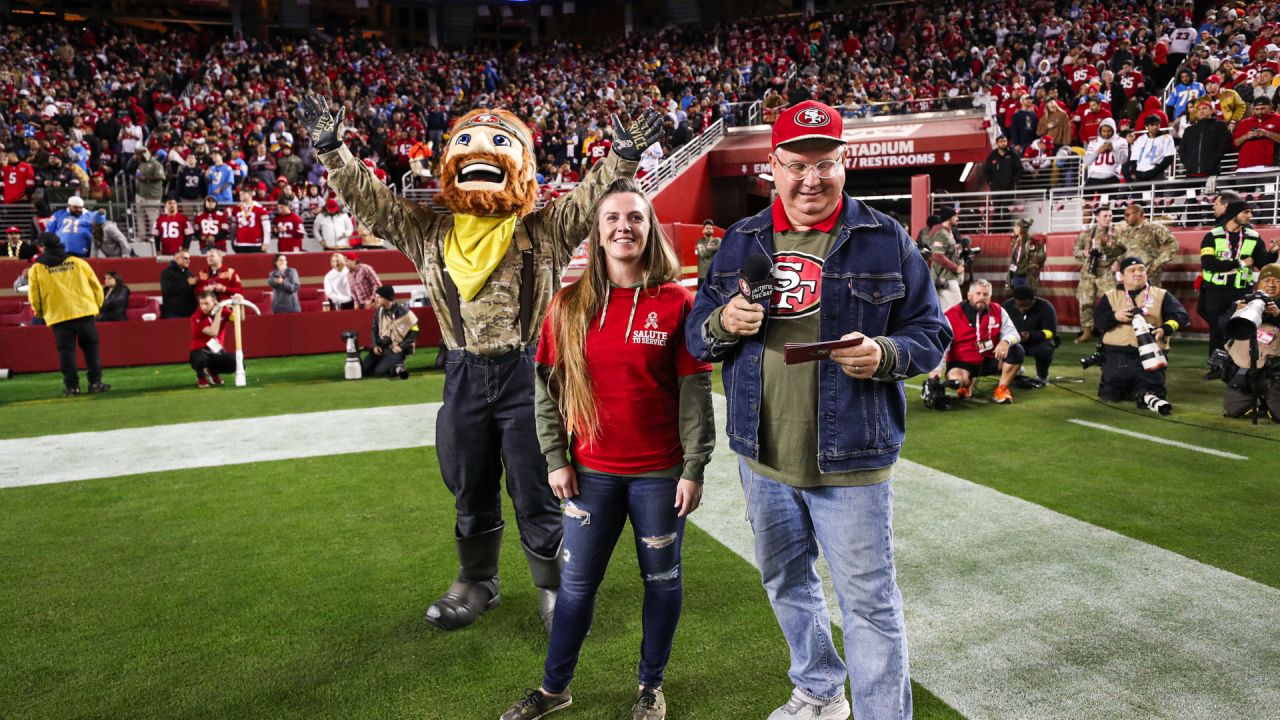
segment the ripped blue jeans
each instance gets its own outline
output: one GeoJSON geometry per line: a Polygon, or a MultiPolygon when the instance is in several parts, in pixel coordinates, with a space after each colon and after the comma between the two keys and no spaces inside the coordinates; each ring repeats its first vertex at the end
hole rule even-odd
{"type": "Polygon", "coordinates": [[[677,480],[673,478],[623,478],[578,472],[578,494],[566,503],[564,513],[563,568],[542,686],[547,692],[560,693],[568,688],[594,614],[595,597],[613,550],[629,517],[633,529],[641,577],[644,583],[643,622],[639,682],[652,688],[662,684],[682,606],[681,551],[685,523],[674,506],[677,480]]]}

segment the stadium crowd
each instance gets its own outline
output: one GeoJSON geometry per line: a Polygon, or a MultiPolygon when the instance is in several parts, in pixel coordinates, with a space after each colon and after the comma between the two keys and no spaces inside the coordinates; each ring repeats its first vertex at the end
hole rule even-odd
{"type": "Polygon", "coordinates": [[[1273,98],[1280,61],[1280,5],[1227,5],[1192,24],[1193,3],[1143,2],[1117,6],[1087,2],[987,3],[968,1],[880,7],[867,12],[765,18],[706,28],[671,28],[637,37],[605,39],[587,46],[557,42],[517,50],[390,48],[379,40],[340,35],[329,44],[284,37],[252,41],[236,36],[219,41],[179,29],[161,35],[131,28],[56,25],[9,28],[0,62],[0,141],[5,147],[5,202],[42,201],[46,217],[74,193],[96,201],[111,200],[121,173],[137,184],[138,197],[157,202],[167,196],[194,202],[209,194],[230,205],[236,188],[249,188],[259,202],[284,198],[309,219],[323,204],[324,170],[292,112],[303,89],[333,97],[347,108],[349,146],[396,184],[415,164],[427,169],[448,132],[449,120],[477,106],[508,107],[531,123],[543,183],[573,182],[609,149],[609,116],[657,104],[667,115],[664,135],[641,170],[647,170],[721,116],[731,123],[747,120],[742,103],[762,101],[766,120],[783,107],[810,98],[843,108],[846,116],[966,107],[989,108],[1027,169],[1035,170],[1068,146],[1083,155],[1109,116],[1120,137],[1145,129],[1145,116],[1154,115],[1180,139],[1198,98],[1210,100],[1213,114],[1242,128],[1261,97],[1273,98]],[[1175,78],[1166,102],[1161,92],[1175,78]]]}

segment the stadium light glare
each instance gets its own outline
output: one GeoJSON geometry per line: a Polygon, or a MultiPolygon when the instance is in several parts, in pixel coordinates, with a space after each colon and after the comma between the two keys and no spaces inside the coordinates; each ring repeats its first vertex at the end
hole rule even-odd
{"type": "Polygon", "coordinates": [[[960,182],[963,183],[965,182],[973,169],[975,163],[971,162],[967,162],[961,174],[960,178],[960,182]]]}

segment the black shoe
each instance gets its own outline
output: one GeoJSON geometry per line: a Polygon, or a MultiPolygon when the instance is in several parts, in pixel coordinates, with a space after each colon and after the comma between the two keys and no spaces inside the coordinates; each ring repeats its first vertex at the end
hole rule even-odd
{"type": "Polygon", "coordinates": [[[500,720],[538,720],[553,712],[569,706],[572,702],[572,697],[568,691],[555,695],[544,694],[540,689],[528,689],[526,695],[502,715],[500,720]]]}
{"type": "Polygon", "coordinates": [[[63,397],[69,397],[76,396],[80,395],[80,391],[79,387],[65,387],[62,392],[63,397]]]}
{"type": "Polygon", "coordinates": [[[88,391],[91,394],[99,394],[111,390],[111,385],[103,383],[94,383],[89,386],[88,391]]]}
{"type": "Polygon", "coordinates": [[[402,364],[395,365],[394,372],[395,376],[403,380],[407,380],[409,377],[409,373],[406,367],[402,364]]]}

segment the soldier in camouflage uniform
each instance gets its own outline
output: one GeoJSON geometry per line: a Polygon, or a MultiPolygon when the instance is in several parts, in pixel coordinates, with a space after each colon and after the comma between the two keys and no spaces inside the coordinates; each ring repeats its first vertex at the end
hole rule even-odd
{"type": "Polygon", "coordinates": [[[924,240],[931,250],[930,264],[941,307],[944,312],[962,301],[959,278],[963,268],[959,265],[961,248],[954,238],[954,229],[958,223],[958,218],[953,208],[945,207],[939,210],[937,214],[939,222],[931,228],[924,240]]]}
{"type": "Polygon", "coordinates": [[[1114,263],[1125,254],[1125,247],[1116,240],[1111,208],[1100,204],[1094,211],[1094,223],[1079,234],[1075,242],[1073,256],[1081,263],[1080,278],[1076,294],[1078,302],[1081,332],[1073,342],[1082,343],[1093,340],[1093,320],[1094,310],[1100,297],[1117,286],[1114,263]]]}
{"type": "Polygon", "coordinates": [[[1118,234],[1118,241],[1124,246],[1127,255],[1139,258],[1147,268],[1148,283],[1153,286],[1162,286],[1161,279],[1163,266],[1174,258],[1178,250],[1177,240],[1166,227],[1146,219],[1142,205],[1135,202],[1127,206],[1124,213],[1125,223],[1118,234]]]}
{"type": "Polygon", "coordinates": [[[1046,239],[1042,236],[1032,236],[1029,232],[1034,220],[1023,218],[1016,223],[1011,244],[1008,282],[1010,291],[1019,286],[1026,285],[1032,288],[1036,294],[1040,293],[1040,273],[1047,258],[1046,239]]]}
{"type": "Polygon", "coordinates": [[[458,119],[441,161],[441,201],[452,213],[440,215],[424,205],[397,196],[341,143],[343,110],[331,115],[325,99],[309,95],[299,109],[334,188],[358,220],[406,254],[419,270],[441,329],[446,350],[444,402],[438,416],[436,445],[442,476],[456,499],[455,533],[460,569],[456,582],[427,611],[427,621],[449,631],[466,626],[500,602],[497,569],[503,527],[500,483],[504,469],[524,551],[540,596],[539,615],[549,633],[559,581],[562,523],[560,508],[548,485],[546,463],[535,432],[533,360],[542,321],[573,251],[591,231],[591,207],[615,177],[634,177],[641,153],[660,135],[660,115],[648,109],[628,128],[614,116],[613,154],[597,164],[577,188],[535,213],[537,190],[531,131],[513,114],[500,110],[476,110],[458,119]]]}

